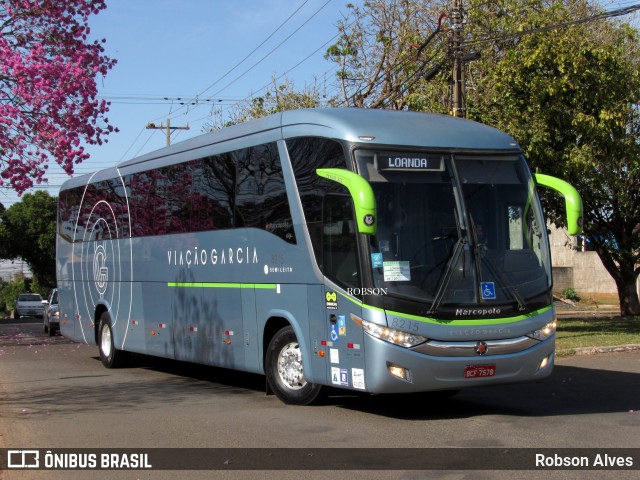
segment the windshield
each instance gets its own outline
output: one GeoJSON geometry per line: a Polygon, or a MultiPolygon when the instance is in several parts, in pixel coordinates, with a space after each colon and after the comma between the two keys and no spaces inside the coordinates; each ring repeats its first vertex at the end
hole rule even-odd
{"type": "Polygon", "coordinates": [[[23,294],[19,295],[18,301],[26,302],[30,301],[31,302],[41,302],[42,300],[41,296],[37,294],[23,294]]]}
{"type": "Polygon", "coordinates": [[[446,154],[358,150],[356,156],[359,173],[370,182],[375,195],[378,212],[378,231],[370,240],[371,267],[375,286],[386,289],[387,294],[427,302],[429,311],[434,312],[444,305],[485,304],[491,305],[512,304],[520,310],[525,310],[527,300],[548,291],[551,286],[550,262],[545,225],[529,171],[523,156],[453,156],[446,154]]]}

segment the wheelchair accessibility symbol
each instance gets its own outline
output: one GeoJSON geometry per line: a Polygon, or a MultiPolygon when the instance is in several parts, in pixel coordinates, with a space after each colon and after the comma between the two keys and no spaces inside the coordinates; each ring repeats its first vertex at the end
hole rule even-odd
{"type": "Polygon", "coordinates": [[[339,337],[338,325],[334,324],[331,324],[330,329],[330,338],[332,342],[338,342],[340,338],[339,337]]]}
{"type": "Polygon", "coordinates": [[[482,299],[487,300],[491,300],[496,299],[496,293],[495,286],[494,282],[481,282],[480,285],[482,297],[482,299]]]}

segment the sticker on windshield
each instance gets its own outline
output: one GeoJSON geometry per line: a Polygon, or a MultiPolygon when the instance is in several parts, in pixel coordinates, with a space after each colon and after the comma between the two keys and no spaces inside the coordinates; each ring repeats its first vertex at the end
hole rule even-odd
{"type": "Polygon", "coordinates": [[[389,261],[383,263],[384,281],[388,282],[391,281],[411,281],[410,262],[408,261],[389,261]]]}
{"type": "Polygon", "coordinates": [[[379,268],[383,267],[383,257],[382,253],[371,253],[371,257],[372,265],[373,268],[379,268]]]}
{"type": "Polygon", "coordinates": [[[480,285],[482,295],[482,299],[487,300],[495,300],[496,298],[496,293],[495,286],[494,282],[481,282],[480,285]]]}

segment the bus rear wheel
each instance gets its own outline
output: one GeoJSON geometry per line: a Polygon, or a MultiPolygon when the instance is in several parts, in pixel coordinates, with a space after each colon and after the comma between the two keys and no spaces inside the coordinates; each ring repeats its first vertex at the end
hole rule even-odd
{"type": "Polygon", "coordinates": [[[103,365],[108,368],[117,368],[123,365],[125,361],[126,352],[117,349],[115,346],[110,318],[108,313],[104,312],[101,316],[98,333],[98,342],[100,358],[103,365]]]}
{"type": "Polygon", "coordinates": [[[302,353],[294,331],[290,325],[277,332],[271,340],[266,353],[266,376],[270,387],[277,397],[286,404],[297,405],[308,405],[317,399],[321,389],[321,385],[310,383],[304,377],[302,358],[302,353]]]}

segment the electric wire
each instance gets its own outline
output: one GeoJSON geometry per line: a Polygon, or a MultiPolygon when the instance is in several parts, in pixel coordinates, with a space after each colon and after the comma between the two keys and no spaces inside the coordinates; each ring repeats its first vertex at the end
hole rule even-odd
{"type": "Polygon", "coordinates": [[[529,34],[542,33],[553,30],[570,26],[586,23],[627,15],[640,10],[640,3],[635,5],[607,11],[590,16],[574,20],[532,29],[495,36],[461,43],[461,48],[495,42],[504,41],[518,38],[529,34]]]}
{"type": "MultiPolygon", "coordinates": [[[[243,72],[225,85],[213,94],[215,96],[219,94],[233,84],[243,77],[261,63],[265,60],[305,26],[329,4],[333,0],[328,0],[317,10],[302,24],[283,40],[259,60],[256,62],[243,72]]],[[[170,118],[177,118],[174,112],[174,116],[170,118]]]]}
{"type": "MultiPolygon", "coordinates": [[[[251,71],[265,60],[312,20],[314,18],[333,0],[328,0],[319,8],[297,28],[283,40],[256,62],[243,72],[214,93],[212,96],[216,96],[243,77],[251,71]]],[[[225,78],[241,64],[269,39],[281,28],[279,27],[271,35],[240,62],[202,92],[205,93],[225,78]]],[[[168,119],[174,119],[178,117],[178,112],[182,110],[183,106],[174,111],[168,119]]],[[[281,26],[285,24],[293,15],[292,13],[281,26]]],[[[303,4],[294,13],[301,9],[304,4],[303,4]]],[[[196,107],[201,106],[198,103],[196,107]]]]}

